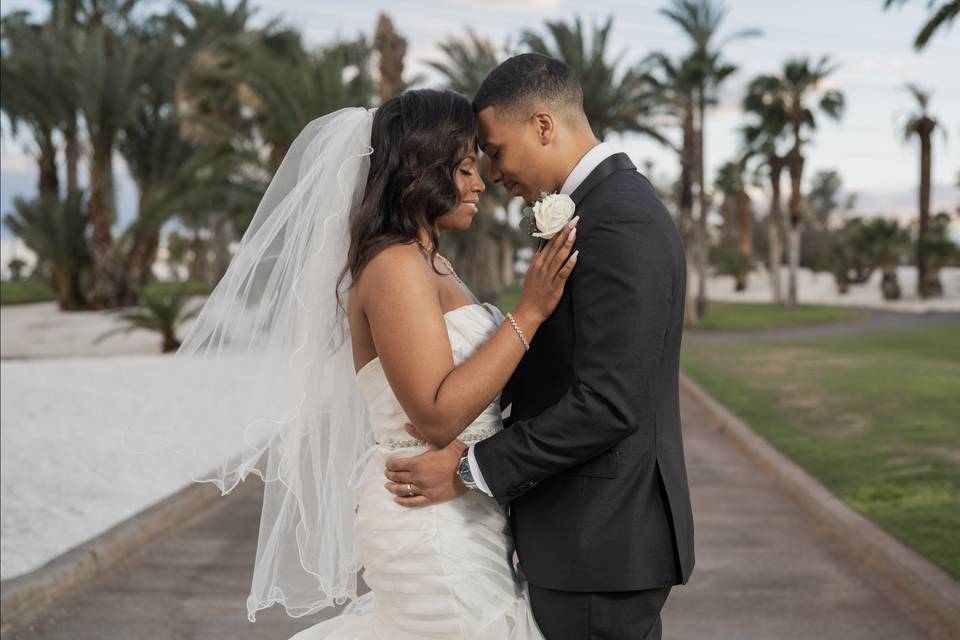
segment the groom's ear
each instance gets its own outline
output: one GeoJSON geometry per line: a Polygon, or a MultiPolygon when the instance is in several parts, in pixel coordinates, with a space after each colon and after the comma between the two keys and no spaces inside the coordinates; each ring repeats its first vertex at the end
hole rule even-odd
{"type": "Polygon", "coordinates": [[[555,138],[556,134],[556,121],[552,114],[546,111],[537,111],[532,118],[540,144],[545,146],[551,144],[555,138]]]}

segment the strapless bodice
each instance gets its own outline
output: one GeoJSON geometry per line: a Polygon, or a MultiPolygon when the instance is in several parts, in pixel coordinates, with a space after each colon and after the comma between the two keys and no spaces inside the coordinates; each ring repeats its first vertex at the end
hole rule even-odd
{"type": "MultiPolygon", "coordinates": [[[[378,358],[374,358],[356,373],[358,384],[367,404],[369,419],[377,444],[389,448],[416,446],[419,442],[412,439],[404,429],[404,424],[411,421],[404,411],[391,388],[378,358]]],[[[491,336],[505,318],[496,306],[490,303],[472,303],[454,309],[444,314],[445,321],[455,365],[459,365],[470,358],[491,336]]],[[[502,428],[499,394],[460,435],[459,439],[469,444],[494,434],[502,428]]]]}

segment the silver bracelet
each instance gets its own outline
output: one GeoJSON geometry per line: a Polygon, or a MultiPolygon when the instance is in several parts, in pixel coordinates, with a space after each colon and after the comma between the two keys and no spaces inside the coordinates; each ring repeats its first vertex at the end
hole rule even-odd
{"type": "Polygon", "coordinates": [[[516,321],[511,312],[508,312],[506,315],[524,346],[525,350],[529,351],[530,347],[522,331],[518,325],[516,321]]]}

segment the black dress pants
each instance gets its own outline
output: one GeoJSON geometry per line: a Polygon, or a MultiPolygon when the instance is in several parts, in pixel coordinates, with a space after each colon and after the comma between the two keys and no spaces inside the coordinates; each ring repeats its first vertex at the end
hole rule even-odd
{"type": "Polygon", "coordinates": [[[547,640],[662,640],[662,626],[660,613],[670,591],[670,586],[661,588],[637,591],[595,592],[570,592],[547,589],[528,583],[531,605],[535,620],[547,640]]]}

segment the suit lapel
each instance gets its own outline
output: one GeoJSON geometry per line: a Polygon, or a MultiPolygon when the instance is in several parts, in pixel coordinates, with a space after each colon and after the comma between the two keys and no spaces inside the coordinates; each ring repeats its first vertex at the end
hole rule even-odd
{"type": "MultiPolygon", "coordinates": [[[[630,170],[636,171],[636,167],[625,153],[616,153],[607,157],[599,164],[594,169],[572,193],[571,198],[577,207],[585,196],[608,177],[617,171],[630,170]]],[[[539,252],[546,243],[546,239],[540,239],[536,251],[539,252]]]]}
{"type": "Polygon", "coordinates": [[[630,170],[636,171],[636,167],[625,153],[615,153],[602,161],[584,180],[574,191],[571,195],[572,199],[577,207],[585,197],[591,191],[608,177],[617,171],[630,170]]]}

